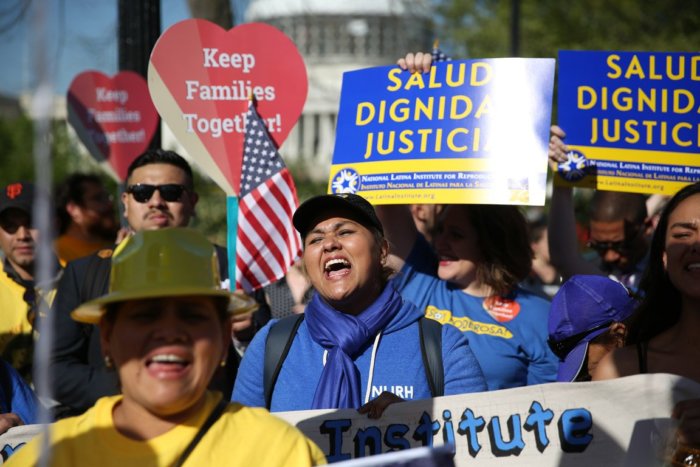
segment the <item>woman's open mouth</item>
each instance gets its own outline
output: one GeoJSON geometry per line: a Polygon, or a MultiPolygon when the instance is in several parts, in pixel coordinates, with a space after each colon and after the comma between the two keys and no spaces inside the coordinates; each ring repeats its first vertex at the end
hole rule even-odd
{"type": "Polygon", "coordinates": [[[153,376],[159,378],[175,378],[180,376],[190,368],[192,362],[188,359],[182,356],[170,353],[163,353],[159,354],[156,354],[147,359],[146,364],[149,373],[153,376]]]}
{"type": "Polygon", "coordinates": [[[331,279],[341,277],[346,275],[350,273],[351,266],[350,262],[343,258],[335,258],[327,261],[324,266],[324,274],[326,278],[331,279]]]}

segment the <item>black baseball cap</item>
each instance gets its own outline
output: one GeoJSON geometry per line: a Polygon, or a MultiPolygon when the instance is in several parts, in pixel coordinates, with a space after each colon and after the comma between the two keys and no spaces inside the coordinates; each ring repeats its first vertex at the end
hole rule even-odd
{"type": "Polygon", "coordinates": [[[322,195],[311,198],[300,205],[293,215],[293,223],[303,240],[310,229],[314,227],[313,222],[318,219],[320,215],[329,211],[348,211],[355,215],[357,220],[364,225],[378,229],[383,235],[383,228],[372,205],[366,200],[358,195],[346,193],[340,194],[334,194],[322,195]]]}
{"type": "Polygon", "coordinates": [[[14,208],[19,209],[30,215],[32,214],[32,206],[34,198],[34,187],[32,183],[24,182],[15,182],[7,185],[0,190],[0,214],[7,209],[14,208]]]}

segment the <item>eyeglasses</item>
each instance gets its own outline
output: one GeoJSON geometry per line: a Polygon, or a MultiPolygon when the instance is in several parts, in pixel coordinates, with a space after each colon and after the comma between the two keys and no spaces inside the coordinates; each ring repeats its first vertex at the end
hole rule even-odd
{"type": "Polygon", "coordinates": [[[596,251],[599,255],[603,256],[607,251],[611,250],[621,254],[626,254],[632,249],[635,241],[643,230],[641,229],[635,229],[634,231],[626,233],[623,240],[607,242],[600,242],[592,240],[587,243],[588,247],[596,251]]]}
{"type": "Polygon", "coordinates": [[[618,253],[626,253],[630,248],[628,240],[621,240],[619,241],[609,242],[605,242],[589,241],[587,244],[588,247],[596,251],[601,256],[607,252],[607,251],[612,250],[618,253]]]}
{"type": "Polygon", "coordinates": [[[147,203],[151,198],[156,189],[159,191],[161,197],[168,202],[177,202],[181,200],[182,195],[187,189],[184,185],[176,184],[151,185],[149,184],[136,184],[127,186],[126,192],[131,194],[136,201],[140,203],[147,203]]]}
{"type": "Polygon", "coordinates": [[[561,360],[564,360],[569,353],[578,345],[583,338],[592,333],[610,326],[615,321],[610,321],[569,337],[559,341],[548,339],[548,344],[553,353],[561,360]]]}

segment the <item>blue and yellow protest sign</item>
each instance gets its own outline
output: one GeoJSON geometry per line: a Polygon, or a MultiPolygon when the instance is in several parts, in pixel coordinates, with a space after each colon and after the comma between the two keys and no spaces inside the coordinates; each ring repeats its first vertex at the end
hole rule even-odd
{"type": "Polygon", "coordinates": [[[410,73],[397,67],[378,67],[344,73],[334,153],[329,182],[329,193],[358,193],[374,204],[425,203],[474,203],[543,205],[545,198],[548,135],[550,122],[554,67],[554,59],[506,58],[444,62],[434,65],[429,73],[410,73]]]}
{"type": "Polygon", "coordinates": [[[656,52],[576,51],[559,51],[558,109],[559,124],[567,134],[566,143],[571,149],[566,163],[560,165],[555,183],[590,187],[613,191],[672,194],[687,184],[700,180],[700,54],[656,52]]]}

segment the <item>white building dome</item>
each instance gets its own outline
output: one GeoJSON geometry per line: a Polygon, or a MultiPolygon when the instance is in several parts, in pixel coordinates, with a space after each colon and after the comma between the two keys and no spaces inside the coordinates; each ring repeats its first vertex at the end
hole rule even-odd
{"type": "Polygon", "coordinates": [[[428,16],[427,4],[421,1],[399,0],[347,0],[343,1],[333,0],[252,0],[246,11],[246,20],[251,21],[263,21],[269,18],[285,16],[318,15],[391,15],[416,14],[418,9],[423,10],[423,15],[428,16]]]}
{"type": "Polygon", "coordinates": [[[303,164],[311,177],[321,180],[327,179],[333,151],[335,130],[343,71],[392,64],[409,51],[428,50],[432,42],[432,23],[428,0],[251,0],[245,14],[245,22],[264,22],[279,28],[294,41],[306,63],[309,80],[309,93],[302,117],[281,148],[281,153],[289,163],[303,164]]]}

